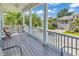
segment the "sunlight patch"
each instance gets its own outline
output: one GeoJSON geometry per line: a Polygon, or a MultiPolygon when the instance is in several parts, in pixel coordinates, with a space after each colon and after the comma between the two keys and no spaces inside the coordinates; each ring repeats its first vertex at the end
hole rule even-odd
{"type": "Polygon", "coordinates": [[[18,35],[20,33],[15,33],[10,36],[18,35]]]}

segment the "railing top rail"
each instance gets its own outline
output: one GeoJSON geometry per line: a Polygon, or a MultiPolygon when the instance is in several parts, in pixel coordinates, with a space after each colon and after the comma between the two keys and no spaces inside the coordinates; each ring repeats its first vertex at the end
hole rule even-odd
{"type": "Polygon", "coordinates": [[[73,38],[79,39],[79,36],[75,36],[67,34],[61,33],[56,32],[48,30],[47,32],[49,32],[57,34],[64,36],[70,37],[73,38]]]}
{"type": "MultiPolygon", "coordinates": [[[[70,37],[73,38],[79,39],[79,36],[75,36],[67,34],[55,32],[50,30],[47,30],[47,32],[49,32],[57,34],[64,36],[70,37]]],[[[43,29],[35,28],[36,29],[44,31],[43,30],[43,29]]]]}

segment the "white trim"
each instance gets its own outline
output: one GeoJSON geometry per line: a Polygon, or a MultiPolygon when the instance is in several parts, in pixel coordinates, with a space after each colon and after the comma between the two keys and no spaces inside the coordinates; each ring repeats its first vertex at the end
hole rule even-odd
{"type": "Polygon", "coordinates": [[[41,3],[31,8],[32,9],[37,8],[39,6],[43,5],[45,3],[41,3]]]}
{"type": "Polygon", "coordinates": [[[0,47],[1,45],[1,39],[3,35],[2,31],[3,27],[3,12],[4,11],[0,10],[0,47]]]}

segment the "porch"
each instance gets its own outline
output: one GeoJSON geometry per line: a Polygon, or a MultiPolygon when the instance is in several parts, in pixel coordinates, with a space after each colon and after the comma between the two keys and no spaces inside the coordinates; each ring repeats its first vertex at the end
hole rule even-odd
{"type": "MultiPolygon", "coordinates": [[[[12,36],[12,39],[2,40],[2,44],[3,42],[2,47],[4,49],[8,47],[15,46],[20,46],[22,49],[22,56],[57,56],[61,55],[55,52],[55,51],[50,48],[49,48],[46,46],[40,41],[36,38],[32,36],[30,36],[26,33],[25,32],[21,33],[18,33],[12,36]]],[[[21,55],[20,52],[19,48],[15,47],[15,48],[7,50],[6,50],[2,53],[4,53],[4,56],[17,56],[21,55]]]]}
{"type": "MultiPolygon", "coordinates": [[[[25,56],[55,56],[66,55],[70,56],[68,55],[79,55],[79,37],[75,37],[70,35],[67,35],[60,33],[53,32],[48,30],[48,6],[46,3],[42,5],[44,5],[44,24],[43,29],[39,29],[32,26],[32,8],[38,5],[39,4],[26,4],[22,5],[26,8],[23,8],[20,10],[16,8],[16,10],[14,7],[14,11],[15,10],[19,11],[18,10],[23,13],[23,22],[22,27],[23,25],[22,29],[20,26],[21,30],[22,31],[16,31],[16,30],[15,28],[17,27],[13,28],[14,29],[10,28],[11,30],[12,33],[13,31],[13,35],[11,35],[11,39],[2,40],[4,39],[2,39],[3,35],[3,32],[2,32],[4,25],[3,12],[1,9],[0,14],[0,18],[1,16],[0,21],[0,48],[4,51],[2,51],[4,56],[16,56],[20,55],[25,56]],[[29,10],[29,25],[28,27],[25,23],[25,19],[24,17],[25,15],[25,11],[28,10],[29,10]],[[5,48],[12,47],[14,46],[18,46],[11,49],[7,49],[5,48]]],[[[14,6],[18,4],[11,4],[12,6],[16,7],[18,6],[14,6]]],[[[5,5],[4,3],[3,5],[5,5]]],[[[5,9],[6,11],[6,8],[5,9]]],[[[11,12],[11,9],[10,10],[11,12]]]]}

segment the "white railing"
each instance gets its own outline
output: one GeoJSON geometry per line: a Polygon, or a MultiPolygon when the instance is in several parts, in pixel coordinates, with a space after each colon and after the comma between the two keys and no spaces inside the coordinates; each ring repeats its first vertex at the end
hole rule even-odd
{"type": "Polygon", "coordinates": [[[74,55],[79,55],[79,37],[77,37],[73,36],[60,33],[52,32],[53,31],[48,31],[48,44],[52,44],[50,45],[54,46],[62,52],[60,53],[64,53],[60,55],[64,55],[65,51],[67,54],[74,55]]]}
{"type": "Polygon", "coordinates": [[[29,26],[28,25],[24,25],[24,31],[28,33],[29,33],[29,26]]]}
{"type": "Polygon", "coordinates": [[[41,41],[43,41],[43,29],[41,29],[33,27],[32,30],[32,35],[37,38],[41,41]]]}
{"type": "Polygon", "coordinates": [[[17,26],[9,25],[4,25],[4,27],[7,27],[10,31],[11,33],[22,32],[24,27],[23,25],[15,25],[17,26]]]}
{"type": "MultiPolygon", "coordinates": [[[[55,47],[58,51],[59,49],[60,53],[63,53],[60,55],[65,55],[65,53],[72,55],[79,55],[79,37],[75,37],[75,36],[68,35],[61,33],[59,33],[48,30],[47,33],[48,31],[48,43],[47,41],[48,45],[55,47]]],[[[33,27],[32,30],[32,35],[37,38],[41,41],[43,41],[43,29],[41,29],[33,27]]],[[[16,32],[22,32],[23,30],[23,26],[18,26],[12,27],[14,26],[7,26],[9,27],[11,31],[16,32]]],[[[29,34],[29,28],[26,24],[24,27],[24,31],[28,32],[29,34]]]]}
{"type": "MultiPolygon", "coordinates": [[[[59,33],[48,30],[48,45],[54,46],[57,50],[59,50],[61,55],[68,55],[66,54],[71,55],[79,55],[79,37],[71,36],[73,35],[68,35],[61,33],[59,33]],[[71,47],[71,48],[70,49],[70,47],[71,47]],[[61,54],[62,53],[64,54],[61,54]]],[[[42,41],[43,41],[43,29],[33,28],[32,30],[34,31],[32,33],[34,37],[36,37],[42,41]]]]}

